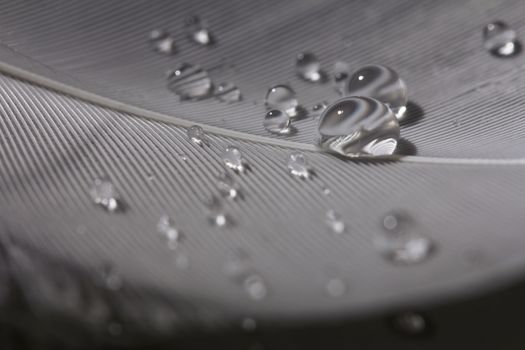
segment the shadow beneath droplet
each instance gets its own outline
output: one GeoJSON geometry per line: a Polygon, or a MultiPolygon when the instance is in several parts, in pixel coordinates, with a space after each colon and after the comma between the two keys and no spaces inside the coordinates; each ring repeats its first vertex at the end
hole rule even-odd
{"type": "Polygon", "coordinates": [[[394,153],[395,155],[404,156],[412,156],[417,154],[417,148],[413,143],[406,139],[402,138],[398,140],[398,143],[396,149],[394,153]]]}
{"type": "Polygon", "coordinates": [[[407,109],[404,116],[403,117],[399,122],[400,126],[406,126],[418,124],[423,118],[424,116],[424,112],[423,108],[419,105],[411,101],[410,100],[407,104],[407,109]]]}
{"type": "Polygon", "coordinates": [[[372,156],[350,157],[346,157],[337,153],[327,152],[325,153],[346,162],[370,164],[371,163],[394,163],[400,160],[397,154],[393,156],[372,156]]]}
{"type": "Polygon", "coordinates": [[[293,117],[289,117],[292,122],[300,121],[305,119],[309,117],[309,115],[308,111],[305,107],[298,105],[296,108],[296,113],[293,117]]]}

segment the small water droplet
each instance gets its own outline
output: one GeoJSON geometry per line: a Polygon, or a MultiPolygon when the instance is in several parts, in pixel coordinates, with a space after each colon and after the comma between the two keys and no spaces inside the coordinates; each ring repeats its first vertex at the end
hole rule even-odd
{"type": "Polygon", "coordinates": [[[181,233],[179,231],[176,227],[173,219],[166,215],[162,215],[157,224],[157,228],[158,232],[162,234],[166,240],[169,248],[173,250],[176,249],[178,244],[181,237],[181,233]]]}
{"type": "Polygon", "coordinates": [[[343,296],[346,292],[347,287],[345,281],[339,278],[332,278],[327,282],[326,286],[326,290],[327,294],[331,297],[336,298],[343,296]]]}
{"type": "Polygon", "coordinates": [[[346,226],[344,221],[342,220],[341,215],[332,209],[331,209],[326,212],[326,222],[331,231],[337,234],[341,234],[345,232],[346,226]]]}
{"type": "Polygon", "coordinates": [[[317,57],[312,53],[304,52],[297,55],[296,60],[296,71],[298,76],[304,80],[311,82],[320,82],[323,78],[323,74],[321,70],[321,66],[319,61],[317,57]]]}
{"type": "Polygon", "coordinates": [[[267,93],[265,99],[265,105],[267,110],[271,110],[275,109],[284,111],[291,117],[295,117],[299,111],[297,111],[298,103],[294,90],[287,85],[277,85],[270,88],[267,93]]]}
{"type": "Polygon", "coordinates": [[[346,86],[350,76],[350,66],[347,62],[339,61],[334,64],[334,84],[336,91],[343,95],[346,89],[346,86]]]}
{"type": "Polygon", "coordinates": [[[179,157],[182,161],[186,162],[188,160],[188,156],[186,154],[182,153],[178,155],[180,156],[179,157]]]}
{"type": "Polygon", "coordinates": [[[246,169],[247,163],[243,157],[241,152],[237,147],[233,146],[228,146],[222,156],[222,159],[225,165],[237,173],[243,173],[246,169]]]}
{"type": "Polygon", "coordinates": [[[377,100],[385,104],[390,107],[398,119],[402,118],[406,111],[406,106],[408,101],[406,84],[404,82],[394,70],[388,67],[380,65],[368,65],[357,70],[348,81],[346,92],[346,96],[356,96],[369,97],[377,100]]]}
{"type": "Polygon", "coordinates": [[[175,53],[175,43],[173,38],[169,34],[169,33],[163,30],[158,29],[150,32],[149,39],[154,51],[161,52],[159,53],[167,54],[171,55],[171,54],[175,53]]]}
{"type": "Polygon", "coordinates": [[[181,100],[199,100],[210,96],[213,85],[211,80],[206,70],[197,65],[192,65],[188,63],[183,63],[173,70],[167,72],[167,85],[170,90],[180,97],[181,100]]]}
{"type": "Polygon", "coordinates": [[[391,155],[395,151],[400,134],[399,123],[391,109],[382,103],[374,99],[366,97],[345,97],[332,104],[323,112],[318,126],[321,137],[319,144],[323,149],[349,157],[358,157],[391,155]]]}
{"type": "Polygon", "coordinates": [[[229,173],[224,172],[217,176],[217,186],[222,196],[226,198],[234,200],[239,197],[240,189],[239,185],[237,184],[229,173]]]}
{"type": "Polygon", "coordinates": [[[329,104],[325,101],[318,103],[313,106],[311,111],[318,114],[324,111],[328,105],[329,104]]]}
{"type": "Polygon", "coordinates": [[[325,196],[329,196],[331,193],[331,192],[330,188],[329,188],[325,186],[323,186],[322,189],[322,191],[325,196]]]}
{"type": "Polygon", "coordinates": [[[265,116],[263,123],[264,128],[269,132],[275,134],[286,135],[290,134],[292,129],[289,115],[284,111],[275,109],[268,112],[265,116]]]}
{"type": "Polygon", "coordinates": [[[247,317],[249,318],[245,318],[242,320],[241,327],[242,329],[247,332],[251,332],[255,330],[257,328],[257,324],[255,320],[252,318],[247,317]]]}
{"type": "MultiPolygon", "coordinates": [[[[200,146],[207,145],[208,145],[208,141],[205,133],[202,127],[195,125],[188,128],[187,133],[188,138],[194,143],[200,146]]],[[[187,161],[187,156],[182,154],[181,158],[183,161],[187,161]]]]}
{"type": "Polygon", "coordinates": [[[121,277],[118,273],[115,267],[109,263],[105,263],[101,268],[100,273],[103,280],[104,284],[107,289],[115,291],[120,289],[123,285],[123,281],[121,277]]]}
{"type": "Polygon", "coordinates": [[[303,153],[293,153],[288,156],[287,166],[288,172],[292,175],[302,179],[309,179],[312,174],[311,167],[310,167],[306,158],[303,153]]]}
{"type": "Polygon", "coordinates": [[[206,46],[206,45],[210,45],[214,43],[214,37],[208,29],[203,21],[202,22],[199,16],[194,15],[188,16],[185,20],[185,27],[188,37],[194,42],[198,44],[206,46]]]}
{"type": "Polygon", "coordinates": [[[205,205],[208,211],[208,219],[211,224],[218,227],[224,227],[230,224],[230,220],[228,216],[224,211],[222,203],[220,199],[215,196],[208,197],[205,202],[205,205]]]}
{"type": "Polygon", "coordinates": [[[246,292],[250,298],[257,301],[265,299],[268,293],[266,285],[264,281],[260,276],[256,275],[250,275],[244,280],[243,285],[246,292]]]}
{"type": "Polygon", "coordinates": [[[483,30],[483,37],[485,49],[489,51],[493,55],[497,57],[513,57],[521,51],[521,43],[518,41],[516,32],[506,23],[501,21],[495,21],[486,25],[483,30]]]}
{"type": "Polygon", "coordinates": [[[419,234],[415,230],[415,224],[410,216],[405,213],[395,212],[386,215],[383,219],[383,227],[384,231],[376,236],[374,243],[381,253],[386,259],[395,263],[408,264],[412,264],[419,263],[429,258],[434,249],[434,244],[430,239],[419,234]]]}
{"type": "Polygon", "coordinates": [[[230,82],[225,82],[218,85],[213,95],[222,102],[230,103],[237,102],[242,100],[242,95],[240,91],[237,86],[230,82]]]}
{"type": "Polygon", "coordinates": [[[398,332],[404,335],[411,336],[420,336],[428,333],[430,328],[427,320],[422,314],[415,312],[405,312],[397,315],[392,318],[391,323],[394,329],[398,332]]]}
{"type": "Polygon", "coordinates": [[[114,185],[108,179],[104,177],[100,177],[95,179],[92,186],[90,190],[90,194],[95,204],[100,206],[109,212],[115,212],[119,209],[120,201],[119,196],[116,190],[114,185]]]}

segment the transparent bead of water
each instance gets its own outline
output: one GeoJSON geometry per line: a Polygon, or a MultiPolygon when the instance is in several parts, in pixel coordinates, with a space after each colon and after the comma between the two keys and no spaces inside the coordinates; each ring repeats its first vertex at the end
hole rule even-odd
{"type": "Polygon", "coordinates": [[[234,200],[238,198],[240,193],[240,187],[229,173],[223,172],[217,176],[217,186],[220,193],[223,197],[234,200]]]}
{"type": "Polygon", "coordinates": [[[171,54],[175,53],[175,43],[173,38],[169,34],[169,33],[163,30],[158,29],[150,32],[149,39],[154,51],[156,51],[165,54],[171,54]]]}
{"type": "Polygon", "coordinates": [[[296,60],[296,71],[298,76],[304,80],[311,82],[320,82],[323,78],[321,70],[321,66],[319,61],[317,57],[312,53],[304,52],[297,55],[296,60]]]}
{"type": "Polygon", "coordinates": [[[517,38],[517,34],[507,23],[500,21],[495,21],[486,25],[483,30],[484,48],[496,57],[510,57],[518,54],[521,50],[521,44],[517,38]]]}
{"type": "Polygon", "coordinates": [[[348,81],[350,76],[350,66],[347,62],[339,61],[334,64],[334,84],[336,91],[337,91],[342,95],[344,94],[346,87],[348,81]]]}
{"type": "MultiPolygon", "coordinates": [[[[202,127],[195,125],[188,128],[187,133],[188,138],[194,143],[200,146],[207,145],[208,145],[208,141],[204,131],[202,127]]],[[[182,160],[186,161],[188,156],[184,155],[183,154],[182,159],[182,160]]]]}
{"type": "Polygon", "coordinates": [[[157,224],[157,231],[165,237],[168,247],[173,250],[176,249],[180,239],[181,234],[177,228],[176,228],[174,220],[170,217],[166,215],[162,215],[157,224]]]}
{"type": "Polygon", "coordinates": [[[265,105],[268,110],[272,110],[276,109],[285,111],[291,118],[297,116],[298,110],[297,112],[298,103],[295,92],[292,88],[287,85],[275,85],[269,89],[266,95],[265,100],[265,105]]]}
{"type": "Polygon", "coordinates": [[[383,219],[383,232],[379,234],[375,237],[374,244],[384,258],[394,263],[405,264],[414,264],[422,262],[428,259],[431,255],[435,248],[433,241],[417,232],[415,223],[407,213],[394,212],[386,215],[383,219]]]}
{"type": "Polygon", "coordinates": [[[325,101],[322,101],[322,102],[315,104],[312,108],[312,112],[316,113],[320,113],[324,111],[328,105],[329,104],[325,101]]]}
{"type": "Polygon", "coordinates": [[[246,292],[250,298],[257,301],[265,299],[268,293],[268,290],[264,281],[260,276],[254,274],[249,276],[243,281],[243,286],[246,292]]]}
{"type": "Polygon", "coordinates": [[[407,88],[404,82],[394,70],[388,67],[380,65],[368,65],[357,70],[350,78],[347,83],[346,92],[346,96],[354,96],[369,97],[377,100],[385,104],[390,107],[398,119],[402,119],[405,114],[408,100],[407,88]]]}
{"type": "Polygon", "coordinates": [[[343,221],[341,215],[332,209],[331,209],[326,212],[326,223],[332,232],[337,233],[335,234],[340,234],[345,232],[346,226],[345,222],[343,221]]]}
{"type": "Polygon", "coordinates": [[[212,91],[213,85],[207,71],[201,68],[200,66],[187,63],[183,63],[174,69],[167,72],[167,83],[168,89],[176,94],[182,100],[200,100],[209,97],[212,91]]]}
{"type": "Polygon", "coordinates": [[[228,146],[222,156],[222,159],[225,165],[237,173],[243,173],[246,169],[246,162],[243,157],[241,151],[237,147],[233,146],[228,146]]]}
{"type": "Polygon", "coordinates": [[[191,15],[193,16],[188,16],[185,20],[185,27],[187,35],[192,41],[196,43],[204,46],[213,44],[214,40],[213,36],[206,26],[204,22],[196,15],[191,15]]]}
{"type": "Polygon", "coordinates": [[[214,93],[214,95],[219,101],[227,103],[232,103],[237,102],[242,100],[242,96],[241,92],[237,86],[230,82],[225,82],[227,83],[222,83],[218,85],[214,93]]]}
{"type": "Polygon", "coordinates": [[[327,282],[326,287],[326,291],[329,296],[335,298],[343,296],[346,292],[347,287],[345,281],[339,278],[332,278],[327,282]]]}
{"type": "Polygon", "coordinates": [[[269,132],[275,134],[286,135],[290,134],[292,129],[291,127],[291,123],[289,115],[283,110],[273,109],[268,112],[265,116],[263,123],[264,128],[269,132]]]}
{"type": "Polygon", "coordinates": [[[100,178],[96,178],[90,190],[90,194],[94,202],[95,203],[110,212],[114,212],[119,210],[120,201],[119,196],[112,182],[110,182],[107,178],[104,177],[100,178]]]}
{"type": "Polygon", "coordinates": [[[392,155],[396,148],[400,135],[399,123],[392,110],[382,103],[374,99],[366,97],[347,97],[339,100],[327,107],[321,116],[318,127],[320,137],[319,146],[327,151],[337,153],[347,157],[368,157],[392,155]]]}
{"type": "Polygon", "coordinates": [[[208,221],[213,225],[219,227],[225,227],[229,225],[231,220],[225,212],[221,200],[215,196],[211,196],[205,200],[205,205],[208,211],[208,221]]]}
{"type": "Polygon", "coordinates": [[[312,171],[310,166],[304,154],[300,153],[293,153],[289,155],[287,162],[287,169],[290,174],[296,177],[303,179],[308,179],[312,176],[312,171]]]}
{"type": "Polygon", "coordinates": [[[405,312],[394,316],[391,321],[394,329],[400,333],[409,336],[419,336],[428,333],[429,329],[428,321],[426,319],[422,314],[415,312],[405,312]]]}

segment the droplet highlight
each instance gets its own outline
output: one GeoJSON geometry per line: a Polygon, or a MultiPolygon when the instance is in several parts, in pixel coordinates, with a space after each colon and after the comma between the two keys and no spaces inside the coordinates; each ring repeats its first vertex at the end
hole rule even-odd
{"type": "Polygon", "coordinates": [[[309,179],[312,175],[312,170],[304,154],[300,153],[293,153],[289,155],[287,162],[287,169],[290,174],[296,177],[303,179],[309,179]]]}
{"type": "Polygon", "coordinates": [[[496,57],[513,57],[521,51],[521,44],[517,37],[517,33],[506,23],[501,21],[495,21],[486,25],[483,29],[484,48],[496,57]]]}
{"type": "Polygon", "coordinates": [[[214,43],[214,38],[212,34],[208,29],[204,21],[201,21],[200,17],[195,15],[191,15],[193,16],[188,16],[185,20],[185,27],[188,38],[193,42],[205,46],[210,45],[214,43]]]}
{"type": "Polygon", "coordinates": [[[225,213],[222,202],[219,198],[215,196],[210,196],[212,197],[207,198],[205,202],[206,207],[208,212],[208,220],[211,225],[218,227],[225,227],[229,225],[231,221],[227,214],[225,213]]]}
{"type": "MultiPolygon", "coordinates": [[[[188,128],[187,133],[188,138],[194,143],[200,146],[208,145],[208,141],[204,131],[202,127],[195,125],[188,128]]],[[[184,153],[181,157],[182,160],[185,161],[187,160],[187,157],[184,153]]]]}
{"type": "Polygon", "coordinates": [[[222,159],[225,165],[237,173],[243,173],[246,169],[247,164],[241,152],[237,147],[233,146],[228,146],[222,156],[222,159]]]}
{"type": "Polygon", "coordinates": [[[209,97],[211,93],[213,85],[211,80],[206,70],[197,65],[192,65],[188,63],[184,63],[176,68],[167,72],[167,83],[168,89],[176,94],[182,100],[200,100],[209,97]]]}
{"type": "Polygon", "coordinates": [[[312,53],[308,52],[304,52],[297,55],[296,60],[296,71],[298,76],[304,80],[310,82],[315,82],[313,83],[321,82],[323,78],[323,74],[321,70],[321,65],[317,57],[312,53]]]}
{"type": "Polygon", "coordinates": [[[175,53],[176,49],[175,48],[175,44],[174,40],[169,33],[161,29],[157,29],[150,32],[149,39],[151,45],[154,51],[164,54],[170,55],[175,53]]]}
{"type": "Polygon", "coordinates": [[[326,109],[321,116],[318,128],[320,136],[319,146],[327,151],[337,153],[347,157],[368,157],[392,155],[396,148],[400,135],[399,123],[392,110],[382,103],[374,99],[366,97],[347,97],[335,102],[326,109]]]}
{"type": "Polygon", "coordinates": [[[399,76],[397,72],[388,67],[380,65],[368,65],[357,70],[348,81],[346,91],[346,96],[352,96],[369,97],[377,100],[385,104],[390,107],[398,119],[402,119],[406,111],[406,106],[408,101],[407,88],[405,83],[399,76]]]}
{"type": "Polygon", "coordinates": [[[263,124],[264,128],[269,132],[273,134],[286,135],[290,134],[292,130],[291,125],[290,117],[286,112],[282,110],[274,109],[266,113],[263,124]]]}
{"type": "Polygon", "coordinates": [[[226,172],[223,172],[217,176],[217,187],[221,195],[225,198],[229,199],[234,200],[240,197],[240,186],[238,185],[230,174],[226,172]]]}
{"type": "Polygon", "coordinates": [[[298,113],[297,109],[298,107],[298,103],[295,92],[292,88],[287,85],[275,85],[269,89],[266,95],[265,100],[265,105],[268,110],[280,110],[284,111],[291,117],[295,117],[298,113]]]}
{"type": "Polygon", "coordinates": [[[238,87],[234,84],[230,82],[226,82],[219,84],[215,90],[214,95],[219,101],[227,103],[232,103],[237,102],[242,100],[242,96],[241,92],[238,87]]]}
{"type": "Polygon", "coordinates": [[[334,210],[332,209],[331,209],[326,212],[326,217],[325,219],[326,223],[331,231],[336,234],[340,234],[344,233],[346,229],[346,225],[341,216],[341,215],[334,210]]]}
{"type": "Polygon", "coordinates": [[[94,203],[100,206],[109,212],[117,212],[120,208],[120,202],[119,195],[114,186],[106,177],[102,177],[95,179],[92,186],[90,190],[90,194],[94,203]]]}

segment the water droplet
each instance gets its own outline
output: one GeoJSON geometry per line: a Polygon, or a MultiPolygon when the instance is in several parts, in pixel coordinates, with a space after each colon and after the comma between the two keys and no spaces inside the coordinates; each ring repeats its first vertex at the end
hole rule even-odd
{"type": "Polygon", "coordinates": [[[340,234],[345,232],[346,226],[344,221],[342,220],[341,215],[332,209],[331,209],[327,211],[326,216],[326,222],[331,231],[337,234],[340,234]]]}
{"type": "Polygon", "coordinates": [[[222,196],[226,198],[234,200],[239,197],[240,189],[239,185],[237,184],[229,173],[223,171],[217,178],[217,186],[222,196]]]}
{"type": "Polygon", "coordinates": [[[277,85],[270,88],[267,93],[265,99],[265,105],[267,110],[271,110],[276,109],[285,111],[290,117],[295,117],[299,111],[297,111],[298,103],[294,90],[287,85],[277,85]]]}
{"type": "Polygon", "coordinates": [[[243,173],[246,169],[246,162],[243,157],[241,151],[237,147],[233,146],[228,146],[222,156],[222,160],[227,167],[233,170],[238,173],[243,173]]]}
{"type": "Polygon", "coordinates": [[[156,51],[165,54],[171,54],[175,53],[175,43],[173,38],[169,34],[169,33],[163,30],[154,30],[150,32],[149,39],[154,51],[156,51]]]}
{"type": "Polygon", "coordinates": [[[267,112],[264,120],[263,125],[266,130],[271,133],[283,135],[287,135],[291,133],[292,130],[289,115],[284,111],[276,109],[267,112]]]}
{"type": "Polygon", "coordinates": [[[392,318],[391,323],[394,329],[398,332],[405,335],[410,336],[420,336],[428,333],[430,328],[427,320],[422,314],[414,312],[405,312],[397,315],[392,318]]]}
{"type": "Polygon", "coordinates": [[[388,67],[380,65],[370,65],[361,68],[354,73],[348,81],[346,92],[346,96],[354,96],[369,97],[377,100],[385,104],[390,107],[398,119],[401,119],[405,113],[408,100],[407,95],[407,88],[404,82],[394,70],[388,67]]]}
{"type": "MultiPolygon", "coordinates": [[[[186,154],[182,153],[183,154],[179,154],[179,158],[183,161],[186,162],[188,160],[188,156],[186,154]]],[[[191,140],[191,137],[190,138],[191,140]]]]}
{"type": "Polygon", "coordinates": [[[239,89],[234,84],[230,82],[222,83],[216,88],[214,95],[217,98],[222,102],[231,103],[240,101],[242,99],[242,95],[239,89]]]}
{"type": "Polygon", "coordinates": [[[325,110],[328,105],[329,104],[325,101],[318,103],[313,106],[312,108],[312,112],[317,113],[315,114],[319,114],[321,113],[325,110]]]}
{"type": "Polygon", "coordinates": [[[434,244],[430,239],[419,234],[415,230],[415,224],[410,216],[404,213],[395,212],[387,215],[383,218],[383,232],[375,237],[374,243],[383,256],[388,260],[395,263],[408,264],[413,264],[421,262],[429,258],[434,249],[434,244]]]}
{"type": "Polygon", "coordinates": [[[173,250],[176,249],[178,244],[181,237],[181,233],[179,231],[175,226],[175,223],[173,219],[166,215],[162,215],[157,225],[158,232],[162,234],[166,240],[169,248],[173,250]]]}
{"type": "Polygon", "coordinates": [[[255,320],[252,318],[245,318],[242,320],[241,327],[242,329],[247,332],[251,332],[255,330],[257,328],[257,324],[255,320]]]}
{"type": "Polygon", "coordinates": [[[350,67],[348,63],[343,61],[339,61],[334,64],[334,81],[335,89],[342,95],[343,95],[346,89],[347,81],[349,80],[350,74],[350,67]]]}
{"type": "Polygon", "coordinates": [[[212,196],[205,200],[205,205],[208,210],[208,219],[211,224],[218,227],[224,227],[228,225],[231,221],[226,213],[224,212],[222,203],[219,198],[215,197],[216,196],[212,196]]]}
{"type": "Polygon", "coordinates": [[[296,71],[299,77],[307,81],[312,82],[320,82],[323,78],[323,74],[321,70],[321,66],[319,61],[317,57],[312,53],[304,52],[297,55],[296,62],[296,71]]]}
{"type": "Polygon", "coordinates": [[[506,23],[501,21],[495,21],[486,25],[483,30],[483,37],[485,49],[489,51],[493,55],[499,57],[510,57],[518,54],[521,50],[521,43],[518,41],[516,32],[506,23]]]}
{"type": "Polygon", "coordinates": [[[173,70],[167,72],[167,85],[170,90],[180,97],[181,100],[199,100],[210,96],[213,84],[206,70],[197,65],[193,65],[186,63],[184,63],[173,70]]]}
{"type": "Polygon", "coordinates": [[[260,276],[256,275],[250,275],[244,280],[243,285],[246,292],[250,298],[257,301],[265,299],[268,293],[266,285],[264,281],[260,276]]]}
{"type": "Polygon", "coordinates": [[[203,21],[201,21],[200,17],[195,15],[190,15],[185,20],[185,26],[186,32],[189,38],[194,42],[201,45],[210,45],[214,43],[214,37],[208,29],[203,21]]]}
{"type": "Polygon", "coordinates": [[[366,97],[346,97],[335,102],[324,111],[319,122],[319,133],[321,137],[319,144],[323,149],[349,157],[378,156],[391,155],[395,151],[400,134],[399,122],[390,108],[374,99],[366,97]]]}
{"type": "MultiPolygon", "coordinates": [[[[188,128],[187,133],[188,138],[193,142],[199,146],[208,145],[208,141],[204,131],[202,127],[195,125],[188,128]]],[[[181,158],[184,162],[185,161],[187,160],[187,156],[182,154],[181,158]]]]}
{"type": "Polygon", "coordinates": [[[308,163],[304,154],[300,153],[293,153],[288,156],[287,167],[288,171],[290,174],[299,178],[306,179],[310,178],[312,174],[311,168],[308,163]]]}
{"type": "Polygon", "coordinates": [[[95,203],[110,212],[115,212],[119,209],[120,201],[119,196],[113,184],[105,177],[95,179],[92,186],[90,190],[90,194],[94,202],[95,203]]]}
{"type": "Polygon", "coordinates": [[[327,282],[326,287],[326,291],[329,296],[335,298],[343,296],[346,292],[347,286],[346,288],[346,284],[343,279],[337,278],[332,278],[327,282]]]}
{"type": "Polygon", "coordinates": [[[111,263],[106,263],[101,267],[100,272],[102,278],[105,286],[107,289],[115,291],[120,289],[123,285],[123,281],[121,277],[118,273],[115,267],[111,263]]]}

